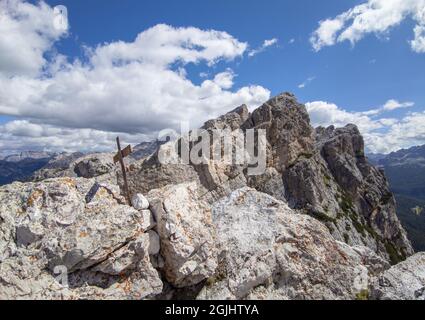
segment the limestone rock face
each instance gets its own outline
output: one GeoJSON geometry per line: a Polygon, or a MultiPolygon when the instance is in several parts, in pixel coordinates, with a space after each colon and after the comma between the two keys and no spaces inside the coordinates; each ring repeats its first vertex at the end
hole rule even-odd
{"type": "Polygon", "coordinates": [[[297,214],[284,203],[272,197],[249,188],[244,188],[237,191],[213,205],[213,223],[216,227],[219,259],[219,264],[215,276],[210,279],[197,298],[204,299],[218,299],[222,298],[239,299],[245,298],[256,299],[354,299],[358,293],[367,288],[367,281],[363,285],[357,277],[363,273],[366,277],[377,274],[388,266],[387,262],[365,247],[352,248],[334,239],[325,226],[313,218],[306,215],[297,214]]]}
{"type": "Polygon", "coordinates": [[[380,299],[419,299],[423,297],[423,253],[397,264],[414,252],[396,215],[394,198],[383,173],[368,163],[364,155],[364,141],[357,128],[352,125],[341,128],[312,128],[306,108],[291,94],[285,93],[272,99],[250,114],[246,106],[242,106],[216,119],[206,122],[202,129],[210,133],[223,128],[233,140],[241,131],[266,129],[266,169],[255,175],[249,174],[250,164],[208,160],[204,163],[167,163],[160,160],[163,153],[176,151],[181,140],[141,145],[138,156],[129,160],[128,181],[133,198],[132,207],[127,204],[122,192],[122,176],[112,163],[112,154],[95,154],[64,161],[64,165],[39,176],[42,181],[10,184],[0,188],[0,299],[148,299],[165,297],[211,299],[354,299],[366,297],[380,299]],[[50,174],[61,177],[46,179],[50,174]]]}
{"type": "Polygon", "coordinates": [[[257,109],[252,114],[250,118],[243,126],[246,129],[266,129],[269,149],[268,161],[270,166],[275,167],[280,173],[295,161],[302,155],[311,153],[314,146],[313,129],[310,125],[310,119],[305,106],[297,102],[295,96],[289,93],[284,93],[273,98],[257,109]]]}
{"type": "Polygon", "coordinates": [[[38,299],[82,297],[124,299],[148,297],[160,293],[162,289],[162,283],[157,272],[151,265],[149,255],[150,237],[143,228],[143,213],[124,204],[125,200],[120,195],[118,186],[97,183],[89,179],[59,178],[36,183],[14,183],[0,189],[0,298],[34,298],[38,299]],[[56,279],[57,272],[67,279],[67,286],[56,279]]]}
{"type": "Polygon", "coordinates": [[[425,300],[425,253],[419,253],[415,255],[383,272],[380,276],[375,278],[371,286],[372,287],[371,292],[372,298],[382,300],[425,300]]]}
{"type": "Polygon", "coordinates": [[[164,259],[164,271],[168,282],[177,287],[184,287],[197,284],[213,274],[217,265],[216,261],[215,232],[211,222],[211,212],[210,208],[206,203],[199,199],[195,183],[188,183],[174,186],[170,186],[160,189],[154,190],[149,193],[148,197],[157,225],[155,229],[158,233],[161,241],[161,247],[160,251],[161,255],[164,259]]]}
{"type": "Polygon", "coordinates": [[[202,128],[206,130],[221,129],[219,130],[225,129],[229,129],[232,131],[239,129],[249,118],[250,114],[248,109],[246,105],[243,105],[239,107],[218,118],[207,121],[202,128]]]}
{"type": "MultiPolygon", "coordinates": [[[[352,125],[337,129],[333,127],[312,129],[305,106],[297,102],[295,96],[289,93],[283,93],[270,100],[250,114],[246,106],[242,106],[216,119],[206,122],[203,128],[209,132],[218,129],[226,129],[231,131],[230,136],[240,131],[265,129],[267,137],[266,150],[267,155],[265,172],[258,175],[247,175],[247,165],[228,164],[211,160],[203,164],[165,164],[159,161],[158,152],[143,161],[133,163],[129,173],[129,179],[132,190],[146,194],[150,190],[164,187],[168,185],[192,182],[197,184],[202,199],[212,204],[236,190],[248,186],[288,203],[290,207],[314,217],[326,225],[336,240],[355,246],[366,246],[394,264],[404,259],[413,253],[412,247],[397,217],[394,197],[389,190],[388,184],[383,173],[368,163],[364,155],[364,141],[356,126],[352,125]]],[[[160,150],[167,148],[177,150],[179,141],[161,145],[160,150]]]]}
{"type": "MultiPolygon", "coordinates": [[[[178,184],[193,181],[199,181],[198,175],[195,169],[191,165],[181,164],[162,164],[158,159],[158,150],[156,153],[147,159],[134,163],[129,167],[128,180],[129,188],[134,192],[145,194],[147,194],[150,190],[162,188],[168,185],[174,184],[178,184]]],[[[160,147],[160,151],[166,148],[170,148],[170,144],[165,144],[160,147]]],[[[123,182],[121,172],[118,172],[120,184],[121,186],[123,182]]]]}
{"type": "Polygon", "coordinates": [[[368,163],[364,153],[364,142],[356,126],[349,125],[344,128],[336,129],[332,127],[325,129],[319,127],[316,131],[316,141],[322,157],[327,167],[323,169],[322,177],[327,185],[325,198],[337,200],[338,206],[328,206],[327,210],[322,211],[329,217],[337,216],[334,222],[334,236],[340,240],[346,239],[349,244],[365,245],[373,249],[394,264],[404,259],[413,253],[412,247],[397,217],[394,197],[390,191],[387,180],[382,172],[368,163]],[[343,239],[338,235],[343,234],[343,239]]]}

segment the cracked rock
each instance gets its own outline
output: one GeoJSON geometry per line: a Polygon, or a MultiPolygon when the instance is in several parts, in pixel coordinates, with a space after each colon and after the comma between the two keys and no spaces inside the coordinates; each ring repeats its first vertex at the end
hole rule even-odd
{"type": "Polygon", "coordinates": [[[194,183],[184,183],[186,184],[173,185],[160,189],[151,191],[148,196],[151,207],[157,222],[156,230],[161,240],[161,255],[164,259],[164,270],[167,280],[176,287],[184,287],[194,285],[211,276],[214,272],[217,265],[216,256],[216,250],[214,241],[215,235],[214,229],[211,223],[211,211],[209,206],[200,199],[197,194],[197,185],[194,183]]]}

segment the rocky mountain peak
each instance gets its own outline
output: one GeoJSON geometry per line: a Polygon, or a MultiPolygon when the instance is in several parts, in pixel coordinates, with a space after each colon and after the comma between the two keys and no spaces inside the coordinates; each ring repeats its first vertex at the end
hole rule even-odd
{"type": "Polygon", "coordinates": [[[240,128],[248,119],[250,115],[247,105],[242,105],[216,119],[208,120],[201,129],[210,130],[217,129],[221,130],[226,129],[235,130],[240,128]]]}
{"type": "MultiPolygon", "coordinates": [[[[59,292],[62,297],[137,298],[175,298],[191,294],[193,298],[266,299],[353,299],[373,289],[379,290],[379,296],[386,296],[379,281],[356,284],[358,274],[376,279],[386,270],[414,253],[396,214],[395,201],[384,174],[369,163],[364,155],[364,141],[357,127],[350,125],[343,128],[313,128],[305,107],[291,93],[282,93],[250,113],[244,105],[218,118],[206,122],[202,129],[228,129],[231,133],[266,130],[266,160],[265,171],[249,175],[248,164],[232,164],[210,160],[200,164],[179,162],[167,163],[160,161],[160,154],[169,150],[178,150],[179,140],[158,145],[156,151],[145,159],[132,159],[128,169],[128,183],[134,199],[134,208],[126,205],[121,193],[123,178],[114,165],[109,169],[108,154],[102,155],[104,161],[96,160],[97,155],[88,155],[73,162],[82,171],[96,173],[86,178],[64,177],[23,184],[17,183],[0,188],[0,238],[5,240],[0,245],[0,297],[56,297],[59,292]],[[50,272],[61,265],[67,268],[72,286],[68,289],[59,289],[50,272]]],[[[391,296],[402,290],[404,296],[413,296],[417,286],[425,281],[415,278],[415,289],[398,283],[391,296]]]]}
{"type": "Polygon", "coordinates": [[[145,193],[154,188],[160,188],[172,183],[195,181],[199,183],[202,195],[209,201],[213,202],[239,188],[248,186],[271,195],[289,204],[292,208],[308,214],[320,220],[326,225],[337,240],[353,245],[365,245],[394,263],[411,254],[413,250],[396,216],[395,203],[384,174],[369,163],[364,154],[364,141],[357,127],[351,124],[341,128],[312,128],[305,106],[296,101],[295,96],[289,93],[283,93],[265,103],[250,114],[244,105],[216,119],[208,121],[203,128],[208,129],[214,128],[219,129],[225,128],[233,130],[264,129],[267,137],[267,167],[265,173],[255,176],[248,176],[244,167],[209,165],[194,166],[190,165],[163,165],[154,157],[147,161],[136,164],[130,174],[130,183],[135,190],[145,193]]]}

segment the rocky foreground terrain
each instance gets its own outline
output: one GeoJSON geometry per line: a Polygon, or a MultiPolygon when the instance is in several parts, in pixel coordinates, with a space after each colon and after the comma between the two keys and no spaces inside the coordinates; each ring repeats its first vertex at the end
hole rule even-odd
{"type": "Polygon", "coordinates": [[[264,174],[257,176],[247,175],[247,166],[212,162],[205,164],[163,164],[158,159],[159,153],[167,148],[175,149],[176,141],[158,145],[150,156],[132,160],[127,172],[134,206],[127,205],[122,193],[122,178],[110,155],[88,155],[82,160],[73,163],[71,170],[45,171],[39,178],[27,183],[16,182],[0,188],[0,299],[169,299],[173,298],[214,299],[425,299],[425,253],[415,254],[396,215],[395,201],[383,172],[369,164],[364,154],[363,138],[354,124],[343,128],[312,128],[305,107],[297,102],[293,95],[286,93],[274,98],[250,114],[244,105],[217,119],[208,121],[202,129],[208,130],[228,128],[232,130],[267,129],[267,167],[264,174]]]}

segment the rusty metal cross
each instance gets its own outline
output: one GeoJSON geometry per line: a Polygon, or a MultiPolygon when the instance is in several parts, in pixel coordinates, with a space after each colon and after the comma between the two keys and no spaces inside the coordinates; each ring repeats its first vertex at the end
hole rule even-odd
{"type": "Polygon", "coordinates": [[[131,195],[129,190],[127,178],[125,165],[124,162],[124,158],[128,156],[132,153],[132,149],[130,145],[128,145],[125,149],[121,150],[120,141],[119,137],[116,138],[116,139],[118,151],[116,155],[115,155],[113,159],[114,163],[120,162],[123,176],[124,184],[124,190],[127,201],[130,206],[132,206],[131,199],[131,195]]]}

